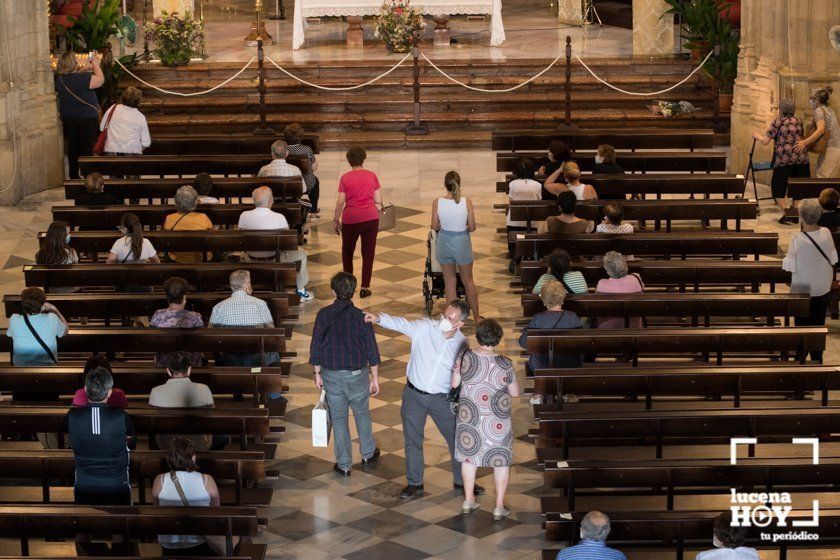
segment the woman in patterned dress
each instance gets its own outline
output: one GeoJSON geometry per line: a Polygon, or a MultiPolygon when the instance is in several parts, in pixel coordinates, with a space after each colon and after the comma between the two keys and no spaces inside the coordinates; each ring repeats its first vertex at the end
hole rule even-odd
{"type": "Polygon", "coordinates": [[[476,337],[478,348],[463,350],[456,359],[452,375],[452,387],[461,387],[456,425],[456,460],[461,463],[465,494],[462,510],[466,515],[479,508],[474,492],[477,467],[493,467],[496,492],[496,505],[493,511],[494,519],[501,520],[511,514],[503,502],[509,479],[509,472],[512,461],[512,440],[511,399],[521,396],[511,359],[495,353],[495,349],[503,337],[503,331],[497,320],[487,319],[477,324],[476,337]]]}

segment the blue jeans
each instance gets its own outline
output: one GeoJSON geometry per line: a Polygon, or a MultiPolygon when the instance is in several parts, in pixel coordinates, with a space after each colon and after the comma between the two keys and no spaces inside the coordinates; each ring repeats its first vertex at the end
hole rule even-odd
{"type": "Polygon", "coordinates": [[[352,467],[352,445],[349,428],[349,410],[352,409],[356,426],[360,440],[360,452],[362,458],[368,458],[374,453],[376,446],[373,436],[369,406],[370,382],[367,367],[359,370],[334,370],[322,369],[321,374],[332,426],[334,450],[338,466],[345,471],[352,467]]]}

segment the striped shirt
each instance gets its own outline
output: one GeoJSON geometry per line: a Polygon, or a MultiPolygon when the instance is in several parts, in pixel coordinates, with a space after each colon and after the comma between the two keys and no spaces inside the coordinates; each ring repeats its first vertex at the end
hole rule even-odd
{"type": "Polygon", "coordinates": [[[300,144],[290,144],[288,147],[288,156],[293,157],[306,158],[309,164],[309,170],[303,174],[303,180],[307,191],[313,188],[317,180],[312,170],[312,167],[315,162],[315,157],[311,147],[300,144]]]}
{"type": "Polygon", "coordinates": [[[560,550],[556,556],[556,560],[626,560],[626,556],[621,552],[615,549],[608,547],[604,541],[599,541],[588,539],[584,539],[579,544],[560,550]]]}
{"type": "MultiPolygon", "coordinates": [[[[588,287],[585,279],[583,275],[580,271],[569,271],[563,275],[563,281],[571,290],[575,294],[584,294],[588,292],[588,287]]],[[[532,294],[540,295],[543,286],[549,281],[558,279],[553,274],[549,273],[544,273],[538,280],[532,290],[532,294]]]]}
{"type": "Polygon", "coordinates": [[[352,300],[337,300],[322,309],[317,314],[312,334],[309,364],[331,370],[356,370],[380,364],[380,357],[372,325],[364,322],[364,313],[353,305],[352,300]]]}

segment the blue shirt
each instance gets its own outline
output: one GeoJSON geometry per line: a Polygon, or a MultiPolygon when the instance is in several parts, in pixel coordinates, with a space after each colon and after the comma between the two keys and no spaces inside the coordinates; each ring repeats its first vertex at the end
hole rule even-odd
{"type": "Polygon", "coordinates": [[[555,560],[627,560],[625,555],[621,552],[615,549],[608,547],[604,541],[597,541],[589,539],[584,539],[578,544],[559,551],[555,560]]]}
{"type": "MultiPolygon", "coordinates": [[[[6,335],[13,339],[13,366],[30,366],[53,365],[53,361],[29,330],[22,315],[14,313],[10,319],[6,335]]],[[[33,315],[29,315],[29,319],[32,326],[57,359],[58,355],[57,339],[62,337],[67,333],[68,327],[53,313],[40,313],[33,315]]]]}

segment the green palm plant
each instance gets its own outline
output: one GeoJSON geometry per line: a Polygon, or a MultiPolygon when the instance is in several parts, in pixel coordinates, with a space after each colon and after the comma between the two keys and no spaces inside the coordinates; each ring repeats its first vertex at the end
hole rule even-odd
{"type": "Polygon", "coordinates": [[[120,0],[95,0],[92,6],[84,1],[82,12],[78,18],[73,16],[67,18],[73,26],[65,29],[66,36],[73,50],[79,52],[99,50],[106,48],[109,44],[109,38],[118,32],[118,24],[122,16],[120,0]]]}

